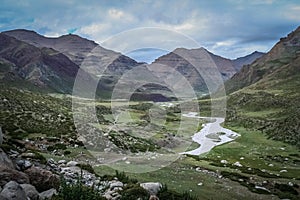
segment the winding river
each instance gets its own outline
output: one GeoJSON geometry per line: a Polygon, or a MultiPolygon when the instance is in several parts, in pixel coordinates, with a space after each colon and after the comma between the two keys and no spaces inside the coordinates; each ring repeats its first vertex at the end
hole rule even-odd
{"type": "Polygon", "coordinates": [[[203,124],[203,128],[192,136],[192,140],[200,145],[200,147],[191,151],[183,152],[180,154],[198,155],[209,152],[213,147],[235,140],[240,134],[237,133],[231,130],[225,128],[220,125],[220,124],[224,122],[225,118],[221,118],[201,117],[197,116],[197,113],[191,112],[187,114],[183,114],[184,117],[196,118],[207,119],[214,122],[208,122],[210,123],[203,124]]]}

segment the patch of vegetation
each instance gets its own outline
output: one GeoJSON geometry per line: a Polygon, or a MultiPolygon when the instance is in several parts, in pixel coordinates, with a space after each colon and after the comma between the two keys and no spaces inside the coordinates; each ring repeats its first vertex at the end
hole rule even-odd
{"type": "Polygon", "coordinates": [[[117,146],[125,150],[129,150],[134,153],[140,152],[153,151],[157,150],[159,147],[151,141],[146,139],[145,139],[130,135],[124,132],[117,133],[115,132],[111,132],[109,136],[110,140],[117,146]]]}
{"type": "Polygon", "coordinates": [[[80,163],[79,163],[75,166],[77,166],[83,170],[85,170],[93,174],[95,174],[95,172],[93,168],[90,164],[80,163]]]}
{"type": "Polygon", "coordinates": [[[157,195],[160,199],[177,200],[198,200],[198,198],[192,195],[188,192],[185,192],[181,194],[177,192],[169,190],[167,186],[168,185],[163,185],[163,186],[160,191],[159,191],[157,195]]]}
{"type": "Polygon", "coordinates": [[[77,181],[77,183],[73,184],[66,184],[66,182],[64,181],[62,181],[60,188],[58,192],[58,195],[51,198],[51,200],[103,200],[107,199],[103,197],[92,187],[88,187],[83,185],[81,181],[77,181]]]}

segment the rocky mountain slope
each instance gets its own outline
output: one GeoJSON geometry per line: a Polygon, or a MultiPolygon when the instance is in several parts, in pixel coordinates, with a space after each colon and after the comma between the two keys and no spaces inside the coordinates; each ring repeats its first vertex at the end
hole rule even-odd
{"type": "MultiPolygon", "coordinates": [[[[208,90],[207,86],[208,82],[213,82],[218,79],[223,80],[227,80],[230,78],[244,65],[252,63],[255,59],[259,58],[264,53],[255,52],[247,56],[233,60],[227,59],[220,56],[214,54],[203,48],[195,49],[190,49],[178,48],[168,54],[162,56],[156,59],[151,65],[155,67],[157,64],[162,69],[164,65],[174,69],[183,75],[190,83],[197,92],[204,93],[208,90]],[[219,78],[219,72],[222,75],[219,78]]],[[[170,70],[159,69],[158,71],[159,77],[163,77],[163,80],[170,75],[170,70]]],[[[216,84],[212,87],[214,91],[220,85],[216,84]]],[[[182,86],[179,80],[178,82],[178,87],[182,86]]]]}
{"type": "Polygon", "coordinates": [[[258,129],[266,133],[269,137],[294,144],[299,146],[300,136],[300,108],[298,102],[300,98],[300,69],[299,65],[300,61],[300,27],[299,27],[286,37],[281,39],[268,53],[260,58],[250,65],[244,66],[239,73],[235,74],[225,85],[228,93],[230,93],[229,102],[228,122],[236,122],[241,123],[245,126],[258,129]]]}
{"type": "Polygon", "coordinates": [[[1,33],[0,36],[0,47],[1,83],[7,86],[12,85],[18,87],[25,87],[42,91],[53,91],[63,93],[71,93],[74,81],[78,72],[81,71],[81,72],[78,78],[85,80],[87,84],[91,84],[94,80],[91,76],[83,71],[67,57],[63,54],[52,49],[46,48],[41,48],[41,49],[1,33]]]}
{"type": "Polygon", "coordinates": [[[232,60],[234,68],[238,71],[236,72],[240,71],[243,66],[249,64],[253,63],[255,60],[263,56],[264,55],[266,54],[261,52],[256,51],[252,53],[243,57],[235,58],[237,59],[232,60]]]}
{"type": "Polygon", "coordinates": [[[76,64],[77,64],[79,67],[86,58],[86,62],[90,61],[94,61],[92,65],[87,66],[87,62],[83,64],[86,71],[92,74],[101,75],[106,67],[109,74],[121,74],[135,66],[139,65],[141,64],[132,59],[119,53],[104,48],[99,45],[93,41],[83,38],[77,35],[70,34],[61,36],[56,38],[45,37],[33,31],[18,29],[19,30],[14,30],[3,32],[5,34],[35,46],[39,48],[45,47],[54,49],[59,52],[65,55],[76,64]]]}

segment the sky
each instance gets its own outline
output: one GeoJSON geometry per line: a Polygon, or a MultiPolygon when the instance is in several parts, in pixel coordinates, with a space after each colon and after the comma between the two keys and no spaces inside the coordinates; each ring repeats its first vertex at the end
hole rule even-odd
{"type": "MultiPolygon", "coordinates": [[[[139,43],[136,49],[131,48],[129,52],[122,52],[140,61],[150,62],[156,57],[167,52],[161,44],[165,43],[167,36],[171,38],[181,38],[172,36],[171,32],[181,35],[196,42],[198,47],[203,47],[215,54],[231,59],[247,55],[255,51],[267,52],[280,38],[285,36],[300,25],[300,0],[294,0],[170,0],[65,0],[0,0],[0,32],[15,29],[26,29],[33,30],[45,36],[54,37],[70,33],[79,35],[104,45],[106,41],[121,33],[127,32],[120,41],[120,43],[134,44],[139,43]],[[132,30],[140,30],[147,27],[145,33],[133,34],[132,30]],[[145,45],[144,40],[150,40],[158,45],[145,45]],[[148,28],[168,30],[165,34],[148,28]]],[[[191,48],[191,46],[175,42],[172,47],[178,47],[191,48]]]]}

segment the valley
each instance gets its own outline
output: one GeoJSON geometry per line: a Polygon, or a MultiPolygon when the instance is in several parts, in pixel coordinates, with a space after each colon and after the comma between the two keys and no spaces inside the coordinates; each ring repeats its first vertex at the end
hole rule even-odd
{"type": "MultiPolygon", "coordinates": [[[[257,52],[241,58],[232,60],[215,55],[203,48],[195,49],[180,48],[158,58],[151,64],[139,63],[124,55],[98,46],[96,51],[91,50],[98,45],[94,42],[71,34],[55,38],[48,38],[31,31],[23,30],[8,31],[0,34],[0,126],[1,130],[0,159],[0,192],[12,180],[20,184],[30,184],[38,190],[39,198],[44,191],[52,190],[51,200],[66,200],[69,193],[77,195],[87,190],[87,195],[96,195],[91,199],[149,199],[151,194],[163,200],[170,199],[298,199],[300,191],[300,159],[299,146],[300,136],[299,83],[300,27],[282,39],[266,54],[257,52]],[[199,65],[200,70],[207,71],[216,66],[225,85],[214,86],[214,91],[209,91],[205,80],[192,65],[177,54],[191,56],[199,65]],[[82,86],[83,94],[71,91],[79,73],[79,79],[87,81],[82,86]],[[180,80],[187,81],[197,96],[191,97],[186,84],[180,80]],[[95,86],[94,99],[89,98],[91,85],[95,86]],[[170,74],[181,74],[181,79],[171,79],[170,74]],[[80,68],[82,62],[90,63],[84,69],[80,68]],[[173,89],[168,88],[167,80],[174,85],[173,89]],[[224,89],[228,95],[221,96],[224,89]],[[135,80],[129,74],[140,78],[135,80]],[[151,70],[157,73],[148,75],[151,70]],[[176,73],[168,71],[171,67],[176,73]],[[178,96],[175,91],[182,91],[178,96]],[[133,74],[128,73],[136,69],[133,74]],[[149,78],[152,82],[146,83],[149,78]]],[[[210,78],[217,78],[214,73],[210,78]]]]}

